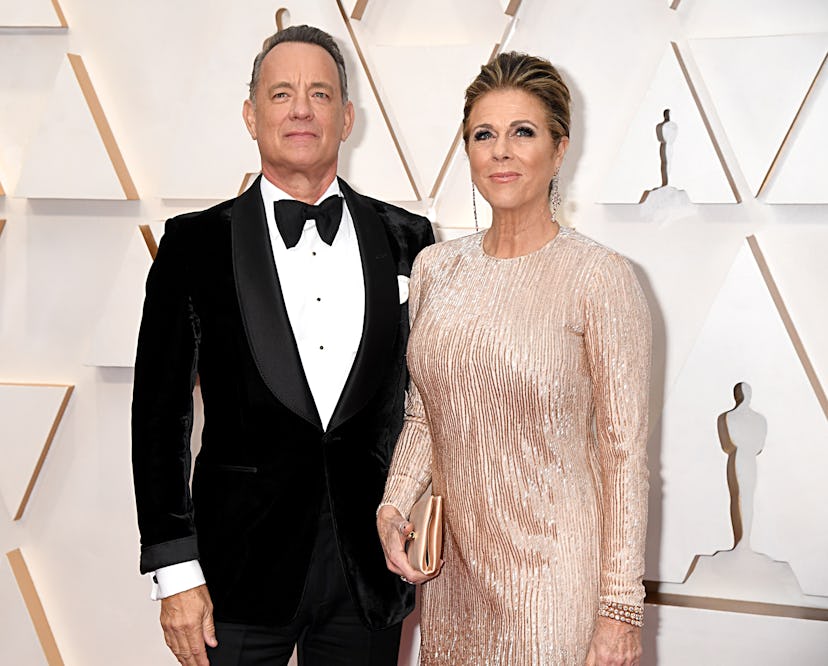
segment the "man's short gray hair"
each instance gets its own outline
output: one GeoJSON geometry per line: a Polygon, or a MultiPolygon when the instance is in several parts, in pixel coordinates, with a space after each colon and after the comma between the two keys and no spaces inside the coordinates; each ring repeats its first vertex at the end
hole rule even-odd
{"type": "Polygon", "coordinates": [[[249,99],[255,103],[255,91],[259,81],[262,62],[269,52],[277,45],[286,42],[294,42],[311,44],[319,46],[327,51],[333,59],[337,68],[342,95],[343,104],[348,101],[347,78],[344,59],[336,42],[330,34],[318,28],[307,25],[300,25],[289,27],[272,35],[265,40],[260,51],[254,60],[251,80],[249,84],[249,99]]]}

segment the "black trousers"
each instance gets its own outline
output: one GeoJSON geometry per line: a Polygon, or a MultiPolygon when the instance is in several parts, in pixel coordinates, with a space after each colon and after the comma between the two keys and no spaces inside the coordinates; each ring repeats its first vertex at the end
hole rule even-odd
{"type": "Polygon", "coordinates": [[[217,648],[206,648],[211,666],[283,666],[287,664],[296,645],[299,666],[397,666],[401,629],[401,623],[380,631],[370,631],[361,622],[349,593],[336,546],[331,516],[326,503],[320,519],[319,528],[302,599],[295,618],[290,624],[282,626],[257,626],[216,622],[217,648]]]}

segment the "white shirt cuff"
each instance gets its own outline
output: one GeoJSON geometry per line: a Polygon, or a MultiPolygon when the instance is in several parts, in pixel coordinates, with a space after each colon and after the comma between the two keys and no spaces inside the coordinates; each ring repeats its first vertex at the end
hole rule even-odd
{"type": "Polygon", "coordinates": [[[153,583],[150,599],[159,600],[199,586],[205,584],[205,579],[198,560],[191,560],[160,568],[154,572],[152,577],[153,583]]]}

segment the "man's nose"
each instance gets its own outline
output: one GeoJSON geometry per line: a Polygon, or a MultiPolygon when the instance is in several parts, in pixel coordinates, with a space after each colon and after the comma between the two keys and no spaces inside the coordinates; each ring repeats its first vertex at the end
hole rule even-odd
{"type": "Polygon", "coordinates": [[[298,119],[306,119],[312,117],[312,107],[308,98],[304,95],[299,94],[294,96],[291,108],[291,117],[298,119]]]}

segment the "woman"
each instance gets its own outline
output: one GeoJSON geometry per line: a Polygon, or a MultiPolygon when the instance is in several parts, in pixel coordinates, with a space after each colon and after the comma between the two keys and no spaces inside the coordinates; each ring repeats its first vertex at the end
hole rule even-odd
{"type": "Polygon", "coordinates": [[[423,587],[421,611],[421,664],[590,664],[638,665],[644,590],[642,584],[647,494],[646,443],[651,324],[645,300],[628,262],[618,254],[557,223],[548,206],[569,141],[569,92],[555,68],[543,59],[506,52],[484,68],[466,92],[463,132],[474,184],[493,209],[492,227],[487,231],[424,249],[413,267],[409,304],[412,326],[407,355],[412,380],[405,424],[396,448],[377,522],[389,568],[413,584],[427,579],[409,566],[404,553],[405,535],[414,528],[404,517],[429,483],[444,498],[445,532],[442,573],[423,587]]]}

